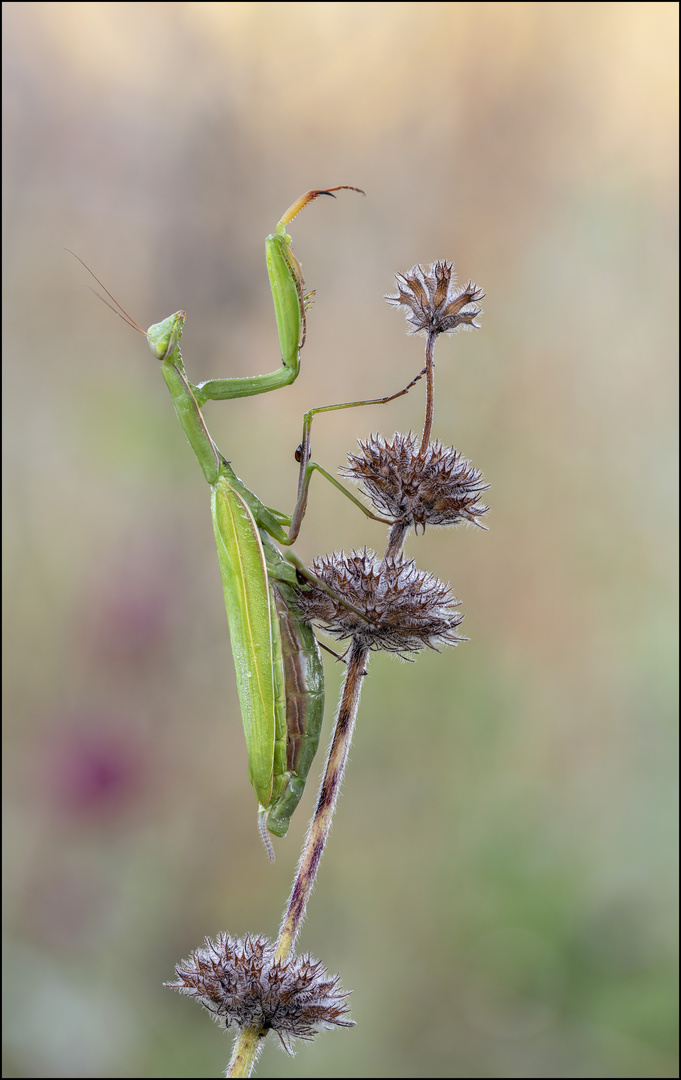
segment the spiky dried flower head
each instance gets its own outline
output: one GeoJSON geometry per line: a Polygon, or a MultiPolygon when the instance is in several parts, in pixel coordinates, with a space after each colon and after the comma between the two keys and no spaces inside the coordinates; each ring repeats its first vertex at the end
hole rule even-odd
{"type": "Polygon", "coordinates": [[[438,261],[427,267],[417,264],[408,273],[396,275],[397,295],[385,296],[386,301],[393,306],[404,309],[408,323],[412,326],[411,334],[423,331],[433,334],[456,332],[460,329],[479,328],[474,319],[482,312],[477,303],[486,295],[471,281],[462,289],[457,288],[453,262],[438,261]]]}
{"type": "Polygon", "coordinates": [[[463,520],[484,528],[480,520],[489,508],[480,502],[481,494],[489,488],[480,472],[453,447],[445,447],[438,441],[431,441],[422,454],[417,436],[410,432],[406,435],[395,432],[391,441],[378,434],[359,442],[360,454],[348,454],[348,466],[338,470],[341,474],[358,483],[379,513],[401,520],[405,527],[421,527],[424,532],[427,525],[454,525],[463,520]]]}
{"type": "Polygon", "coordinates": [[[220,932],[214,940],[205,938],[205,946],[194,951],[187,960],[176,966],[177,982],[165,983],[167,987],[194,998],[212,1014],[214,1020],[228,1029],[233,1022],[241,1028],[248,1027],[277,1033],[285,1049],[291,1054],[291,1038],[313,1039],[322,1028],[355,1026],[348,1017],[347,993],[339,986],[340,975],[329,977],[323,965],[308,954],[276,960],[274,942],[263,936],[246,936],[242,941],[220,932]]]}
{"type": "Polygon", "coordinates": [[[418,651],[426,647],[437,650],[438,645],[454,645],[466,639],[454,633],[464,616],[455,610],[458,604],[448,585],[427,572],[417,569],[413,560],[405,560],[400,557],[387,557],[382,560],[370,550],[347,554],[342,551],[313,560],[311,570],[333,592],[333,596],[314,584],[300,591],[297,603],[305,620],[319,622],[325,630],[339,639],[351,637],[361,646],[374,650],[384,650],[400,654],[418,651]]]}

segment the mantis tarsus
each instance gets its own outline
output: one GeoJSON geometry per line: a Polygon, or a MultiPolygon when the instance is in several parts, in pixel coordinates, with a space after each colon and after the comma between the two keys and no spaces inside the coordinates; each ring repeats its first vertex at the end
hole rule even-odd
{"type": "MultiPolygon", "coordinates": [[[[207,400],[225,400],[263,393],[292,383],[300,372],[300,352],[306,337],[306,297],[302,269],[293,252],[286,227],[302,208],[319,196],[343,189],[362,190],[345,186],[307,192],[288,209],[266,241],[266,256],[282,355],[282,366],[269,374],[254,377],[211,380],[193,386],[186,376],[179,346],[186,314],[181,311],[150,327],[145,336],[152,351],[159,360],[179,420],[212,491],[212,514],[249,761],[249,775],[258,799],[261,832],[271,859],[273,854],[266,830],[283,837],[302,794],[318,744],[324,705],[323,667],[313,629],[297,614],[295,599],[306,578],[327,589],[290,554],[286,560],[273,541],[287,547],[296,541],[305,511],[312,472],[319,471],[369,517],[392,525],[392,521],[376,516],[310,457],[310,428],[315,413],[364,405],[385,403],[405,394],[420,377],[421,373],[399,392],[385,397],[320,407],[305,413],[302,442],[295,455],[300,464],[296,505],[291,516],[267,507],[244,485],[212,441],[200,409],[207,400]]],[[[145,332],[123,311],[125,317],[140,334],[145,332]]]]}

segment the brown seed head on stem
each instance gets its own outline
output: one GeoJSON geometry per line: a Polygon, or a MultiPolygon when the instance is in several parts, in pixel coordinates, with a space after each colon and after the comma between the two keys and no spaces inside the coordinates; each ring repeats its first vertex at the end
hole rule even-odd
{"type": "Polygon", "coordinates": [[[187,960],[176,966],[177,981],[164,985],[194,998],[211,1013],[215,1020],[227,1029],[233,1023],[242,1028],[250,1028],[264,1035],[270,1030],[277,1032],[285,1049],[291,1053],[291,1038],[313,1039],[322,1027],[355,1026],[348,1016],[347,995],[339,985],[339,975],[329,977],[323,965],[308,954],[276,960],[274,943],[264,936],[246,936],[242,941],[220,932],[214,941],[207,938],[204,947],[195,950],[187,960]]]}
{"type": "Polygon", "coordinates": [[[403,308],[412,333],[425,332],[429,334],[453,333],[461,329],[479,328],[474,319],[482,312],[477,303],[486,295],[471,280],[463,289],[457,288],[453,262],[438,261],[427,267],[417,264],[408,273],[396,275],[397,295],[385,296],[386,302],[398,308],[403,308]]]}
{"type": "Polygon", "coordinates": [[[359,441],[360,454],[348,454],[348,465],[338,470],[341,474],[357,483],[379,513],[399,520],[404,526],[425,529],[427,524],[439,526],[455,525],[463,521],[485,528],[480,519],[489,508],[480,501],[483,492],[489,488],[480,472],[453,447],[446,447],[438,441],[430,441],[423,454],[419,451],[417,436],[410,432],[406,435],[396,432],[390,441],[377,433],[364,441],[359,441]]]}
{"type": "Polygon", "coordinates": [[[470,281],[462,290],[457,288],[453,264],[443,260],[426,267],[418,264],[405,274],[396,274],[398,294],[386,296],[386,301],[393,306],[404,309],[412,333],[424,332],[426,336],[426,404],[424,425],[419,454],[424,455],[430,441],[433,421],[434,405],[434,345],[439,334],[456,332],[460,329],[478,328],[475,318],[482,312],[477,303],[485,294],[470,281]]]}
{"type": "Polygon", "coordinates": [[[297,604],[305,620],[318,622],[329,633],[340,639],[351,637],[363,647],[402,654],[416,652],[426,647],[437,650],[438,645],[455,645],[464,638],[454,632],[464,617],[455,609],[458,605],[448,585],[427,572],[418,570],[412,560],[388,556],[382,559],[365,549],[347,554],[340,552],[314,559],[311,570],[337,595],[338,599],[314,585],[300,591],[297,604]],[[365,613],[362,618],[344,605],[343,599],[365,613]]]}

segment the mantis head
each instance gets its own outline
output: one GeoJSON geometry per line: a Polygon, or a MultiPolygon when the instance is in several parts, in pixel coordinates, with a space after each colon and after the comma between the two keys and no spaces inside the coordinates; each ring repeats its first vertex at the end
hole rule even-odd
{"type": "Polygon", "coordinates": [[[151,352],[160,360],[165,360],[169,358],[178,346],[181,338],[186,317],[185,311],[179,311],[164,320],[148,328],[146,335],[151,352]]]}

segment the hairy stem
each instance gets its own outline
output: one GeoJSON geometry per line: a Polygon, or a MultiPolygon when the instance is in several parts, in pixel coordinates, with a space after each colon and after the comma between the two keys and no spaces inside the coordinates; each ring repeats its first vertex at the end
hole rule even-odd
{"type": "Polygon", "coordinates": [[[314,815],[306,838],[286,913],[283,920],[276,948],[276,958],[284,960],[292,950],[305,915],[306,908],[314,883],[317,870],[329,833],[355,724],[363,678],[365,674],[369,650],[353,639],[348,658],[346,675],[340,702],[337,720],[314,815]]]}
{"type": "Polygon", "coordinates": [[[425,351],[427,392],[424,425],[419,455],[423,456],[429,444],[431,435],[434,411],[434,363],[433,358],[435,341],[438,335],[432,331],[428,333],[425,351]]]}
{"type": "Polygon", "coordinates": [[[392,526],[389,533],[389,539],[383,562],[389,557],[397,558],[401,556],[403,550],[405,539],[410,527],[411,526],[401,521],[396,521],[392,526]]]}
{"type": "Polygon", "coordinates": [[[249,1077],[251,1074],[264,1043],[264,1038],[268,1032],[254,1027],[245,1027],[240,1030],[235,1040],[231,1059],[225,1073],[225,1077],[249,1077]]]}

